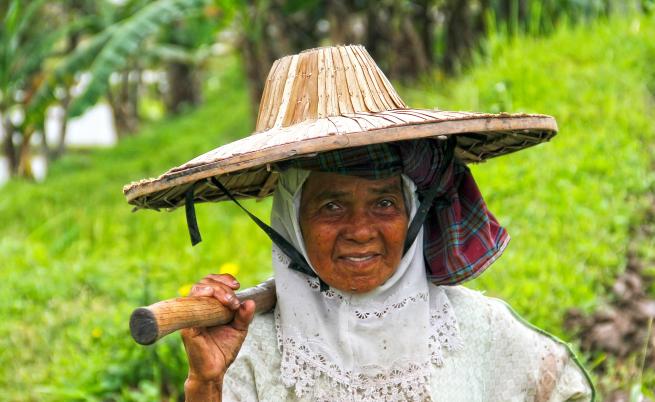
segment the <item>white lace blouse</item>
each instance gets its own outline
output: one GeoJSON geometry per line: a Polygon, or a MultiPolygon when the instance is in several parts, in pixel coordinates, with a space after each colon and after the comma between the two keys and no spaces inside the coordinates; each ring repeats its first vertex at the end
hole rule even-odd
{"type": "MultiPolygon", "coordinates": [[[[564,346],[528,327],[516,318],[504,303],[463,287],[444,287],[458,321],[463,348],[444,352],[443,364],[432,366],[431,383],[431,400],[436,401],[589,401],[592,396],[592,387],[584,373],[564,346]]],[[[223,389],[223,401],[299,401],[292,389],[286,388],[280,380],[281,355],[277,343],[274,313],[257,316],[250,327],[248,336],[236,360],[226,373],[223,389]]],[[[344,400],[344,395],[338,395],[323,381],[318,379],[313,394],[302,400],[344,400]]],[[[360,399],[356,394],[348,398],[354,401],[360,399]]]]}

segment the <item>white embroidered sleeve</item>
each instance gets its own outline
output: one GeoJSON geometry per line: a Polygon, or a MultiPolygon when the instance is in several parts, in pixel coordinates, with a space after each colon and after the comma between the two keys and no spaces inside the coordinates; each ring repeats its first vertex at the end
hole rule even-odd
{"type": "Polygon", "coordinates": [[[236,360],[228,370],[224,379],[222,400],[225,402],[239,402],[254,401],[258,400],[256,392],[254,374],[253,369],[248,358],[244,357],[236,360]]]}
{"type": "Polygon", "coordinates": [[[488,299],[495,310],[494,319],[498,325],[494,326],[494,338],[498,365],[505,368],[510,376],[505,376],[505,379],[513,379],[516,392],[524,397],[538,402],[585,401],[591,400],[591,387],[583,370],[577,363],[569,348],[555,337],[533,327],[526,322],[505,303],[495,299],[488,299]]]}
{"type": "Polygon", "coordinates": [[[574,402],[583,401],[587,401],[591,400],[591,390],[588,384],[586,377],[581,371],[577,364],[570,359],[561,371],[552,394],[548,402],[569,401],[574,402]]]}

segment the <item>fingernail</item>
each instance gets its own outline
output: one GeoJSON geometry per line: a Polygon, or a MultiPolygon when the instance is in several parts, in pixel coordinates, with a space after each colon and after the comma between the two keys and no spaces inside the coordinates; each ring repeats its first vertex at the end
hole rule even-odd
{"type": "Polygon", "coordinates": [[[240,283],[236,280],[235,279],[232,283],[233,286],[238,286],[239,284],[240,283]]]}
{"type": "Polygon", "coordinates": [[[226,302],[231,303],[233,300],[233,295],[231,294],[227,294],[225,298],[226,302]]]}

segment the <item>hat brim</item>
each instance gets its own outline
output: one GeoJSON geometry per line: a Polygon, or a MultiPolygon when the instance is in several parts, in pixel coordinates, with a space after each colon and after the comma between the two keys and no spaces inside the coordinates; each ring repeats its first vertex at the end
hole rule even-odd
{"type": "Polygon", "coordinates": [[[294,158],[311,156],[317,153],[352,147],[422,138],[450,136],[455,135],[457,139],[456,156],[465,163],[478,162],[513,152],[547,141],[557,133],[557,125],[554,117],[537,114],[493,114],[412,109],[399,109],[376,113],[359,113],[313,120],[286,127],[274,127],[217,148],[163,174],[157,178],[138,181],[125,186],[123,190],[128,202],[137,208],[160,209],[171,209],[184,205],[186,192],[195,182],[194,197],[196,202],[222,201],[228,198],[205,178],[217,177],[227,189],[239,198],[266,197],[274,191],[277,173],[269,168],[273,163],[294,158]]]}

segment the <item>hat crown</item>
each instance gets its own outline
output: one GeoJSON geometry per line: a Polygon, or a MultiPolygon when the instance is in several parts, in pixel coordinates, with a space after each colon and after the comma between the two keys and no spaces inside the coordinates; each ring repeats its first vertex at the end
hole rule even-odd
{"type": "Polygon", "coordinates": [[[368,113],[407,108],[389,81],[363,46],[352,45],[316,48],[276,60],[272,66],[265,84],[258,115],[256,130],[258,132],[277,127],[287,127],[304,121],[363,112],[368,113]]]}

